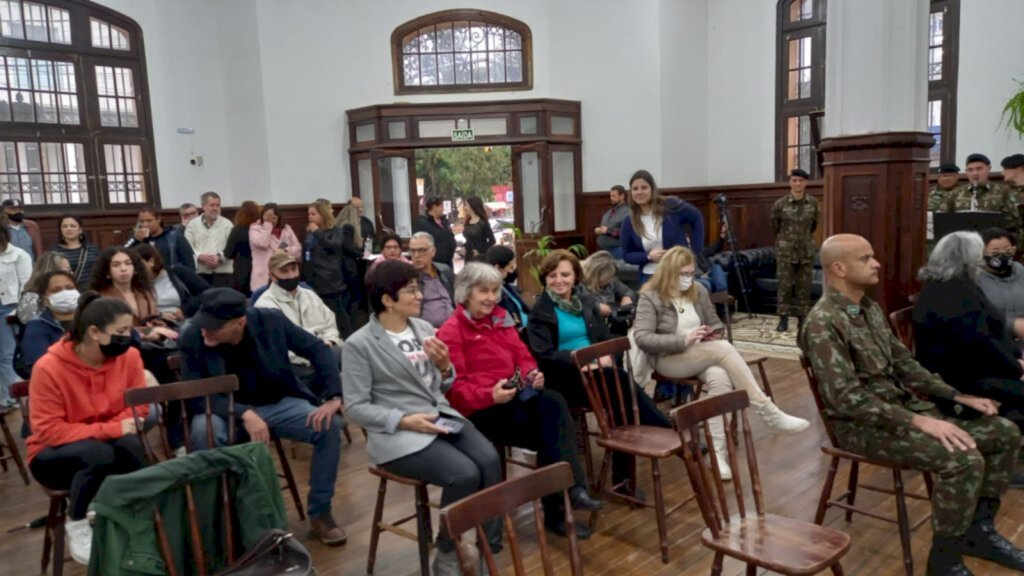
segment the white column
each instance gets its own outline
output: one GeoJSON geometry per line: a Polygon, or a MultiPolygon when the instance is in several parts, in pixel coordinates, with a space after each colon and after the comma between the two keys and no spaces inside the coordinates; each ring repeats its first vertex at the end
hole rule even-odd
{"type": "Polygon", "coordinates": [[[823,138],[886,132],[926,131],[928,90],[927,77],[929,0],[829,0],[826,33],[826,81],[823,138]]]}

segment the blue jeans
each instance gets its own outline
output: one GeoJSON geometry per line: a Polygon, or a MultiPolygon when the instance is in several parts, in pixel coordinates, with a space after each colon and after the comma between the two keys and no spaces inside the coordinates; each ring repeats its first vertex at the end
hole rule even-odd
{"type": "Polygon", "coordinates": [[[17,345],[13,327],[6,322],[7,318],[17,307],[17,303],[0,306],[0,402],[6,402],[11,399],[10,392],[11,385],[22,380],[14,370],[13,361],[17,345]]]}
{"type": "Polygon", "coordinates": [[[698,278],[697,281],[701,284],[711,293],[719,292],[728,290],[728,284],[726,275],[724,270],[719,264],[713,264],[708,272],[708,276],[698,278]]]}
{"type": "Polygon", "coordinates": [[[623,260],[623,254],[621,246],[620,246],[606,250],[613,256],[615,260],[623,260]]]}
{"type": "MultiPolygon", "coordinates": [[[[323,517],[330,513],[341,452],[341,434],[342,422],[339,414],[333,416],[328,430],[318,433],[306,424],[307,416],[317,408],[304,399],[285,396],[279,403],[250,407],[267,425],[272,435],[282,438],[312,444],[314,448],[310,472],[310,490],[308,495],[307,512],[310,518],[323,517]]],[[[207,449],[206,422],[205,413],[193,417],[190,430],[193,449],[207,449]]],[[[227,430],[225,419],[215,415],[212,419],[215,441],[219,447],[227,444],[227,430]]],[[[243,428],[239,431],[240,438],[245,436],[243,428]]]]}

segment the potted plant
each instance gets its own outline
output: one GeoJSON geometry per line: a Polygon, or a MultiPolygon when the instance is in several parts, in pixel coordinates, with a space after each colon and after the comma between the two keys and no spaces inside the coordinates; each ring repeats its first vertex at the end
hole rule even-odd
{"type": "Polygon", "coordinates": [[[1019,136],[1024,136],[1024,82],[1017,81],[1018,87],[1017,91],[1009,100],[1004,107],[1001,118],[1007,128],[1016,131],[1019,136]]]}
{"type": "MultiPolygon", "coordinates": [[[[517,240],[516,248],[518,260],[517,268],[528,273],[519,275],[519,286],[526,300],[531,304],[535,298],[544,288],[544,282],[540,275],[540,264],[543,259],[554,250],[558,248],[555,238],[549,234],[536,239],[532,238],[517,240]]],[[[581,259],[588,257],[588,251],[584,245],[576,243],[565,248],[581,259]]]]}

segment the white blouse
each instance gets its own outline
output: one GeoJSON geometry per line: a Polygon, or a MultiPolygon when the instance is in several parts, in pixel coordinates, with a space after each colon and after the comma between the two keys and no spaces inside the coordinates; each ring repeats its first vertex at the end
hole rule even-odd
{"type": "Polygon", "coordinates": [[[679,298],[672,300],[672,305],[675,309],[678,315],[676,334],[680,336],[684,336],[693,329],[698,327],[702,324],[701,319],[696,310],[695,304],[688,299],[679,298]]]}
{"type": "MultiPolygon", "coordinates": [[[[663,248],[663,242],[662,233],[663,229],[660,221],[656,221],[653,213],[651,214],[643,214],[640,218],[644,228],[644,233],[641,237],[642,244],[644,249],[648,254],[654,250],[663,248]]],[[[643,266],[642,272],[647,275],[653,275],[658,266],[658,262],[649,262],[643,266]]]]}

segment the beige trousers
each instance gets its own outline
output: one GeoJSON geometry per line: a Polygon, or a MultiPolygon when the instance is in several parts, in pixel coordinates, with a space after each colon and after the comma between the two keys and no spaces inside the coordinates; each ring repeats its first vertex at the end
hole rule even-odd
{"type": "Polygon", "coordinates": [[[680,353],[658,356],[653,359],[654,367],[659,374],[671,378],[689,378],[696,377],[704,383],[703,394],[712,397],[737,389],[747,391],[751,406],[759,409],[770,401],[761,389],[750,368],[732,344],[724,339],[696,343],[680,353]]]}

